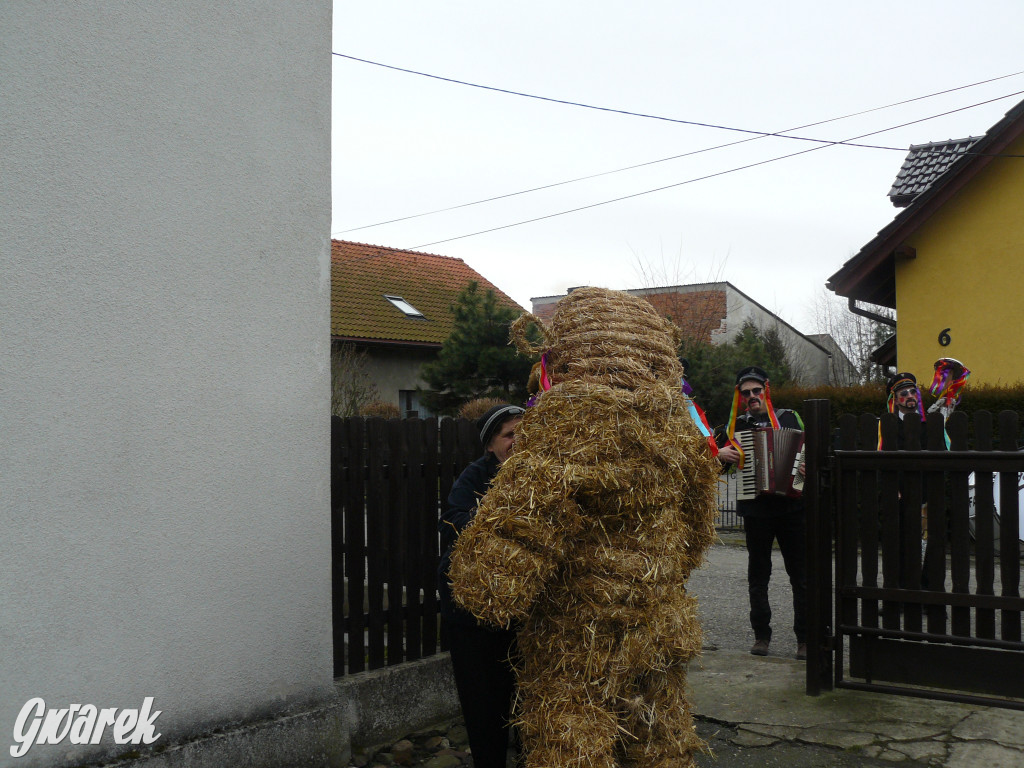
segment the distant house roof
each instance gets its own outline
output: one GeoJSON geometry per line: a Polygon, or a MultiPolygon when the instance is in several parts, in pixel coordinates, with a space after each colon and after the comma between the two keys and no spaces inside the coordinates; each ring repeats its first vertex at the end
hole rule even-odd
{"type": "Polygon", "coordinates": [[[888,194],[894,206],[902,208],[907,206],[915,197],[928,189],[934,181],[949,169],[951,165],[962,157],[981,137],[966,138],[911,146],[908,154],[888,194]]]}
{"type": "Polygon", "coordinates": [[[897,361],[897,334],[892,334],[878,347],[869,354],[869,359],[879,365],[886,366],[895,366],[897,361]]]}
{"type": "MultiPolygon", "coordinates": [[[[726,291],[731,291],[749,304],[754,306],[796,335],[803,338],[827,354],[831,354],[830,350],[810,336],[804,334],[782,318],[727,281],[631,289],[622,289],[626,293],[645,298],[659,312],[670,319],[692,338],[700,338],[701,332],[708,333],[708,325],[706,321],[713,318],[715,326],[728,315],[728,306],[725,296],[726,291]],[[699,296],[705,294],[703,302],[673,302],[672,298],[687,294],[699,296]],[[707,294],[721,294],[723,302],[707,301],[707,294]],[[691,324],[695,317],[686,317],[695,311],[698,322],[691,324]]],[[[540,297],[532,297],[533,313],[542,320],[548,320],[554,315],[556,302],[567,294],[540,297]]],[[[711,341],[710,335],[703,340],[711,341]]]]}
{"type": "Polygon", "coordinates": [[[903,242],[1014,141],[1024,133],[1024,100],[1009,110],[1004,117],[967,148],[957,151],[963,156],[961,161],[949,163],[943,173],[932,180],[928,186],[913,197],[909,205],[897,214],[895,218],[827,280],[827,287],[838,295],[881,306],[895,308],[895,260],[897,256],[913,258],[914,254],[903,250],[903,242]]]}
{"type": "Polygon", "coordinates": [[[458,295],[470,282],[475,281],[482,291],[493,290],[500,302],[518,310],[523,311],[510,297],[460,259],[355,242],[332,240],[331,255],[331,332],[332,339],[439,347],[453,330],[454,318],[450,310],[458,295]]]}

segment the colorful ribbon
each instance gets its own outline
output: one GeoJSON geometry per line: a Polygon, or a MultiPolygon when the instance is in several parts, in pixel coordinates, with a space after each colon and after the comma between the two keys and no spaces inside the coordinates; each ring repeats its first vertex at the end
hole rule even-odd
{"type": "MultiPolygon", "coordinates": [[[[744,465],[745,455],[739,443],[735,437],[735,426],[741,397],[738,383],[734,389],[733,400],[726,435],[728,443],[736,448],[740,456],[737,468],[742,469],[744,465]]],[[[764,393],[764,403],[772,429],[780,429],[779,423],[773,406],[771,402],[769,385],[767,381],[763,383],[764,393]]],[[[802,428],[802,423],[797,416],[802,428]]]]}
{"type": "Polygon", "coordinates": [[[712,456],[717,456],[719,450],[705,413],[685,391],[684,386],[684,398],[686,402],[687,409],[693,421],[708,443],[712,456]]]}
{"type": "Polygon", "coordinates": [[[530,407],[534,406],[542,394],[550,389],[552,385],[547,369],[547,351],[541,354],[540,363],[539,390],[528,399],[525,407],[530,407]]]}
{"type": "Polygon", "coordinates": [[[969,369],[957,360],[950,358],[940,358],[934,365],[934,375],[930,389],[930,393],[943,401],[941,408],[948,409],[943,411],[946,418],[959,403],[962,396],[962,391],[971,373],[969,369]]]}

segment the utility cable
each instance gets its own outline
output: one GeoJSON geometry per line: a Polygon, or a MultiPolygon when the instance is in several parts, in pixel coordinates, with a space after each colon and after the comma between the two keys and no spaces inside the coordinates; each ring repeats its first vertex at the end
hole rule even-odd
{"type": "Polygon", "coordinates": [[[725,175],[739,171],[760,166],[805,154],[831,146],[841,145],[852,146],[849,142],[930,120],[1022,94],[1023,90],[980,103],[952,110],[887,128],[856,136],[844,141],[830,142],[787,154],[717,172],[652,189],[559,212],[441,240],[414,246],[407,250],[416,250],[436,245],[561,216],[610,204],[725,175]]]}
{"type": "MultiPolygon", "coordinates": [[[[473,206],[613,174],[716,150],[768,137],[797,138],[825,143],[830,143],[823,140],[784,136],[790,132],[846,119],[985,84],[1024,73],[1022,71],[947,89],[933,93],[806,124],[775,132],[747,131],[756,134],[746,138],[712,146],[668,157],[619,168],[483,199],[337,231],[331,235],[348,233],[473,206]]],[[[333,55],[396,70],[471,86],[542,99],[546,97],[538,97],[440,77],[335,53],[333,55]]],[[[905,147],[886,147],[875,145],[851,145],[878,149],[905,152],[905,147]]],[[[560,103],[577,104],[576,102],[558,102],[560,103]]],[[[830,142],[834,144],[849,142],[830,142]]]]}
{"type": "MultiPolygon", "coordinates": [[[[695,121],[672,118],[662,116],[588,104],[564,99],[560,99],[478,84],[452,78],[443,77],[360,58],[350,55],[332,52],[334,56],[398,71],[485,90],[554,103],[594,110],[668,122],[764,136],[782,135],[781,134],[695,121]]],[[[982,82],[989,82],[1010,77],[1024,73],[1024,69],[1021,71],[982,82]]],[[[807,141],[820,141],[806,137],[782,136],[789,139],[807,141]]]]}

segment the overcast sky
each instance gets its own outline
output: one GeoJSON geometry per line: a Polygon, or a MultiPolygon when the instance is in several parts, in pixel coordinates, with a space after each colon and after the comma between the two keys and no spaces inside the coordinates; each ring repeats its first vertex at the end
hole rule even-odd
{"type": "Polygon", "coordinates": [[[435,79],[333,56],[332,237],[461,258],[529,310],[531,297],[564,293],[571,286],[589,284],[621,289],[725,279],[807,333],[815,330],[808,307],[829,277],[897,214],[886,195],[910,145],[982,134],[1024,96],[1024,80],[1023,67],[1024,2],[1017,0],[861,2],[699,3],[674,0],[519,2],[376,0],[372,3],[335,0],[333,49],[336,53],[441,77],[559,100],[667,118],[660,120],[543,101],[435,79]],[[894,149],[833,146],[769,137],[500,200],[355,231],[345,230],[540,187],[749,139],[753,134],[682,124],[683,120],[771,134],[956,88],[953,92],[794,131],[792,135],[832,141],[858,140],[894,149]],[[670,188],[560,216],[554,214],[664,187],[670,188]],[[821,146],[788,160],[764,161],[821,146]]]}

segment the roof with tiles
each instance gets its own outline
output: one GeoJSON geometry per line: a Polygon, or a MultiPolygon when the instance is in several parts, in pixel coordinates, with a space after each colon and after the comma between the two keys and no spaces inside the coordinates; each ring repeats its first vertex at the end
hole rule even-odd
{"type": "Polygon", "coordinates": [[[909,152],[888,194],[894,206],[905,207],[918,195],[925,191],[975,144],[981,137],[968,137],[968,138],[917,145],[911,145],[909,152]]]}
{"type": "Polygon", "coordinates": [[[476,281],[482,290],[492,289],[500,302],[520,311],[521,307],[506,294],[460,259],[431,254],[332,239],[331,252],[331,338],[429,346],[440,346],[454,328],[454,318],[450,310],[460,292],[472,281],[476,281]],[[411,316],[387,299],[388,296],[400,298],[420,312],[422,317],[411,316]]]}
{"type": "Polygon", "coordinates": [[[962,160],[947,165],[946,170],[912,198],[909,205],[905,208],[854,256],[846,261],[839,270],[828,278],[826,286],[838,295],[891,308],[896,308],[895,287],[895,255],[907,238],[992,162],[1024,134],[1024,100],[1014,106],[978,140],[966,139],[959,141],[972,141],[971,149],[962,151],[962,160]]]}

